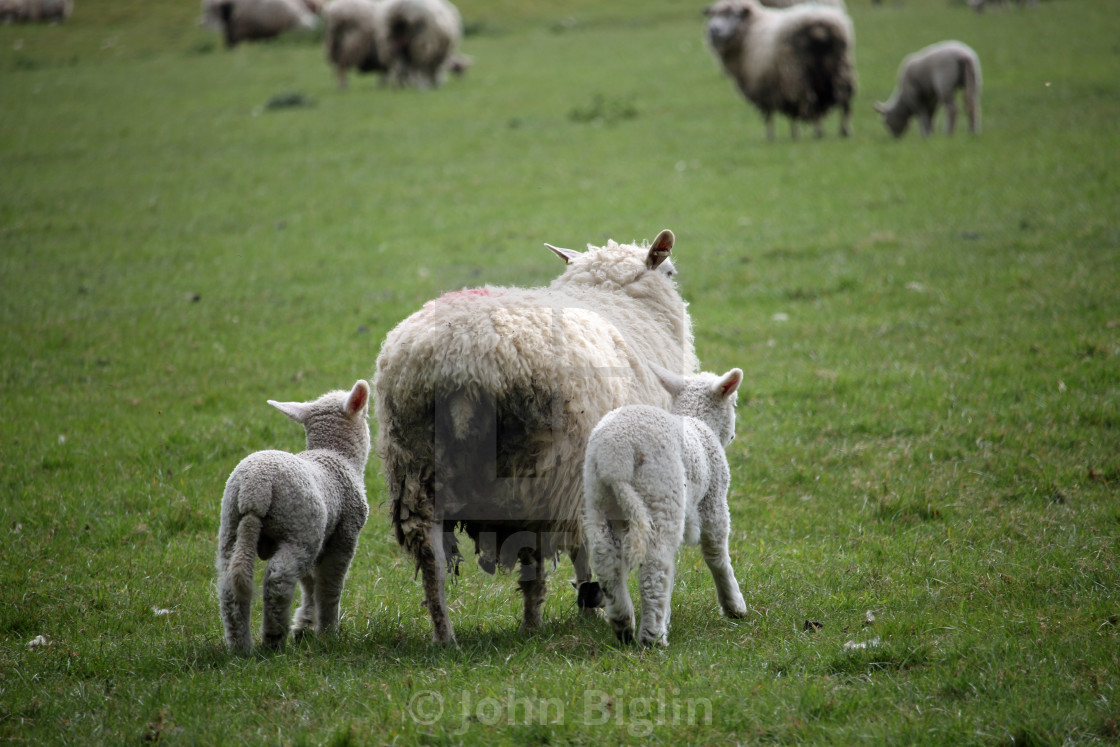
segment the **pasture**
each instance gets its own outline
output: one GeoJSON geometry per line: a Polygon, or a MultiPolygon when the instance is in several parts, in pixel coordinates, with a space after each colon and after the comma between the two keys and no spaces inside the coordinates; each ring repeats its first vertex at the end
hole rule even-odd
{"type": "Polygon", "coordinates": [[[314,35],[223,50],[217,36],[197,28],[195,1],[79,0],[65,26],[0,26],[0,742],[36,744],[715,744],[742,743],[1105,744],[1120,741],[1120,19],[1113,0],[1054,0],[975,13],[955,0],[850,0],[860,81],[850,139],[839,139],[834,115],[823,138],[792,141],[782,120],[773,143],[703,46],[701,3],[681,0],[462,0],[472,69],[437,92],[391,91],[364,77],[339,92],[314,35]],[[340,638],[305,641],[273,656],[225,653],[213,580],[222,485],[237,461],[255,449],[302,449],[302,433],[264,400],[305,400],[371,375],[381,340],[401,319],[441,292],[479,284],[546,284],[563,269],[542,242],[570,247],[651,238],[667,226],[678,236],[673,254],[706,371],[745,370],[731,463],[732,558],[750,613],[743,621],[720,618],[712,581],[696,547],[681,550],[668,649],[618,647],[605,620],[578,617],[566,558],[554,572],[541,633],[519,635],[520,599],[513,576],[487,577],[469,557],[447,591],[460,647],[433,649],[419,581],[393,540],[378,461],[365,474],[371,512],[343,596],[340,638]],[[904,54],[949,37],[976,48],[984,66],[983,133],[892,140],[870,105],[888,97],[904,54]]]}

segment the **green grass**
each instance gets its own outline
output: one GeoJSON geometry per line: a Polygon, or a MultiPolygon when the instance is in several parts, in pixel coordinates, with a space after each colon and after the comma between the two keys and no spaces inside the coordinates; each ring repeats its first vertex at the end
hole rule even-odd
{"type": "Polygon", "coordinates": [[[362,78],[340,93],[313,37],[227,50],[194,25],[197,5],[81,0],[68,25],[0,28],[0,741],[21,743],[546,744],[854,743],[1013,744],[1114,743],[1120,740],[1120,101],[1120,25],[1111,0],[1060,0],[979,15],[949,0],[853,1],[860,81],[852,138],[790,141],[784,124],[774,144],[702,47],[700,4],[675,0],[564,3],[462,0],[475,67],[437,93],[389,92],[362,78]],[[435,650],[414,569],[392,541],[378,463],[366,477],[372,512],[344,597],[341,638],[300,643],[275,656],[233,657],[223,651],[212,572],[222,484],[235,463],[257,448],[300,449],[302,435],[264,400],[308,398],[369,375],[385,332],[438,292],[479,283],[546,284],[562,267],[542,246],[650,238],[664,226],[677,232],[675,255],[705,369],[748,372],[732,460],[733,560],[752,614],[742,622],[720,618],[711,581],[695,549],[682,550],[668,650],[617,648],[605,621],[577,618],[566,561],[556,572],[541,634],[521,637],[515,583],[467,565],[448,593],[461,647],[435,650]],[[903,54],[945,37],[974,45],[985,64],[982,135],[891,140],[869,105],[888,96],[903,54]],[[313,106],[266,109],[275,95],[302,93],[313,106]]]}

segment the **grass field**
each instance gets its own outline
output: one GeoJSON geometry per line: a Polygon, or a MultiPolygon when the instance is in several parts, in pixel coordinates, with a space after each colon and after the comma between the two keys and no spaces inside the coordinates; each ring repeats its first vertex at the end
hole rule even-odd
{"type": "Polygon", "coordinates": [[[700,2],[462,0],[475,67],[437,92],[390,92],[363,78],[339,92],[314,37],[225,50],[195,23],[197,3],[80,0],[66,26],[0,28],[0,740],[16,743],[539,744],[917,743],[930,744],[1103,744],[1120,742],[1120,21],[1113,0],[1055,0],[977,14],[950,0],[851,0],[860,82],[851,138],[791,139],[783,122],[773,143],[703,48],[700,2]],[[343,597],[342,636],[243,659],[223,650],[212,572],[221,489],[234,464],[257,448],[301,449],[302,433],[264,401],[306,399],[370,376],[384,334],[433,295],[470,284],[545,284],[563,268],[542,245],[649,239],[666,226],[678,235],[674,254],[705,369],[747,371],[732,462],[732,557],[752,615],[740,622],[719,617],[712,581],[694,547],[681,551],[669,648],[649,651],[617,646],[606,622],[577,617],[566,560],[555,573],[540,635],[519,635],[520,598],[512,578],[487,576],[470,562],[448,591],[460,647],[435,650],[418,580],[392,539],[379,463],[366,472],[372,512],[343,597]],[[891,140],[870,104],[889,95],[901,56],[944,37],[976,47],[985,67],[982,135],[891,140]],[[266,103],[281,93],[301,93],[314,105],[271,110],[266,103]]]}

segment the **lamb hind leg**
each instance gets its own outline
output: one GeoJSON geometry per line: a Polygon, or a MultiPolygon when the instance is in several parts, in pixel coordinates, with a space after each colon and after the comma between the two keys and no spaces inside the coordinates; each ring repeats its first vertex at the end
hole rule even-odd
{"type": "Polygon", "coordinates": [[[525,552],[521,557],[520,577],[518,584],[524,599],[524,609],[521,627],[522,632],[532,632],[540,628],[543,623],[542,612],[543,605],[547,592],[547,581],[544,563],[539,550],[525,552]]]}
{"type": "Polygon", "coordinates": [[[668,645],[667,635],[670,615],[670,605],[674,582],[675,566],[673,554],[663,557],[648,552],[641,565],[639,572],[639,585],[641,593],[641,621],[639,629],[639,643],[644,646],[650,646],[655,644],[668,645]]]}

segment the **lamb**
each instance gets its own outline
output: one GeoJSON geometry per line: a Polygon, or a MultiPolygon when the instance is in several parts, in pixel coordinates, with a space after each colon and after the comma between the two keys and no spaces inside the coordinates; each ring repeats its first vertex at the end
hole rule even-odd
{"type": "Polygon", "coordinates": [[[383,82],[397,86],[436,87],[442,84],[446,71],[462,73],[470,63],[469,58],[456,52],[463,35],[462,20],[456,7],[445,0],[333,0],[324,10],[327,23],[326,46],[328,61],[335,67],[340,87],[345,88],[347,71],[354,68],[361,72],[381,72],[383,82]]]}
{"type": "Polygon", "coordinates": [[[541,610],[547,591],[545,562],[565,550],[574,562],[580,606],[595,607],[601,602],[584,547],[582,525],[582,464],[588,435],[604,413],[624,404],[668,405],[668,395],[648,370],[646,361],[688,372],[697,369],[690,318],[673,280],[672,232],[664,229],[649,246],[609,242],[584,253],[548,245],[568,266],[547,288],[485,287],[449,293],[427,304],[388,333],[377,360],[374,393],[379,430],[376,443],[391,498],[391,518],[397,540],[416,560],[437,645],[455,642],[444,593],[445,576],[461,559],[454,530],[461,527],[475,544],[479,565],[488,573],[520,564],[519,583],[524,603],[522,630],[531,632],[542,624],[541,610]]]}
{"type": "Polygon", "coordinates": [[[0,23],[49,22],[63,22],[67,20],[73,11],[73,0],[0,0],[0,23]]]}
{"type": "Polygon", "coordinates": [[[286,31],[298,28],[313,29],[318,25],[318,13],[320,6],[318,0],[203,0],[201,26],[222,31],[227,48],[232,48],[240,42],[273,38],[286,31]]]}
{"type": "Polygon", "coordinates": [[[306,428],[307,450],[298,454],[269,450],[253,453],[240,462],[227,481],[223,497],[217,562],[219,599],[227,646],[234,651],[247,654],[251,649],[250,618],[255,556],[268,561],[264,575],[262,645],[270,649],[281,649],[288,634],[295,584],[300,583],[303,598],[294,618],[297,637],[310,628],[324,635],[336,631],[342,587],[368,514],[364,483],[364,471],[371,444],[367,415],[371,391],[368,382],[359,379],[350,392],[336,390],[308,403],[268,401],[272,405],[306,428]]]}
{"type": "Polygon", "coordinates": [[[593,430],[587,447],[584,471],[585,525],[593,564],[606,601],[606,615],[619,640],[628,643],[634,640],[634,612],[627,586],[628,569],[640,566],[641,620],[638,635],[640,645],[667,644],[676,554],[682,541],[701,545],[703,556],[715,581],[719,605],[726,616],[741,619],[747,612],[728,554],[730,519],[727,500],[730,472],[724,449],[734,438],[736,394],[744,375],[737,367],[720,377],[707,373],[683,378],[665,369],[653,369],[672,397],[670,412],[646,405],[630,405],[609,412],[593,430]]]}
{"type": "Polygon", "coordinates": [[[816,4],[801,4],[782,9],[765,8],[755,0],[720,0],[704,9],[707,16],[706,36],[710,47],[745,98],[760,110],[764,117],[768,141],[774,138],[772,118],[775,111],[791,119],[791,136],[798,137],[798,120],[811,122],[817,137],[822,135],[821,120],[833,107],[841,110],[840,135],[850,135],[850,110],[857,83],[854,65],[854,31],[850,17],[842,9],[816,4]]]}
{"type": "Polygon", "coordinates": [[[954,96],[958,89],[963,90],[963,99],[970,132],[977,133],[980,128],[979,98],[982,84],[980,62],[975,51],[963,42],[951,40],[930,45],[904,58],[900,66],[897,86],[888,103],[875,102],[874,107],[882,116],[884,124],[895,137],[900,137],[907,130],[911,117],[917,116],[922,136],[928,136],[932,131],[933,118],[939,104],[944,104],[946,111],[946,131],[950,136],[954,133],[957,110],[954,96]]]}

